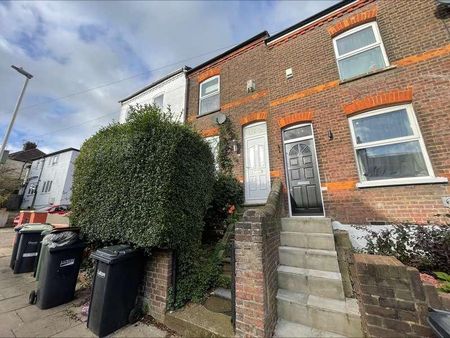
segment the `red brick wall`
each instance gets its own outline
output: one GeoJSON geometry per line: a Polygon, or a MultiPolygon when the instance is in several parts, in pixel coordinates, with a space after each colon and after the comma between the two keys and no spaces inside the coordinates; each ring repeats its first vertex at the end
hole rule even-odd
{"type": "Polygon", "coordinates": [[[245,212],[242,220],[235,225],[235,275],[236,295],[235,299],[236,305],[236,337],[272,337],[277,319],[277,307],[276,296],[278,288],[277,281],[277,269],[279,261],[278,250],[280,243],[280,216],[283,212],[283,202],[281,196],[281,184],[280,180],[274,180],[272,189],[266,205],[263,209],[250,209],[245,212]]]}
{"type": "Polygon", "coordinates": [[[397,337],[401,336],[432,337],[432,332],[427,323],[428,305],[426,301],[425,293],[417,269],[407,267],[395,258],[389,256],[355,255],[355,269],[354,276],[356,293],[358,297],[363,327],[367,337],[397,337]]]}
{"type": "MultiPolygon", "coordinates": [[[[407,92],[412,94],[412,103],[435,175],[450,178],[450,101],[449,97],[450,49],[447,32],[442,21],[435,16],[437,6],[434,0],[415,1],[413,7],[408,0],[381,0],[377,1],[362,1],[330,19],[323,20],[307,30],[299,32],[268,45],[263,42],[253,44],[244,53],[209,66],[220,67],[221,83],[221,111],[231,119],[242,140],[241,122],[256,112],[267,112],[270,166],[273,173],[277,173],[285,184],[285,175],[280,125],[284,126],[295,115],[310,113],[312,117],[322,187],[328,190],[323,192],[326,215],[342,222],[365,224],[370,221],[449,224],[448,209],[442,205],[441,197],[450,195],[449,184],[434,184],[382,187],[359,189],[355,187],[359,180],[346,110],[359,109],[355,102],[368,109],[368,102],[363,99],[378,97],[396,97],[391,93],[407,92]],[[328,29],[345,20],[351,22],[352,18],[376,7],[376,19],[392,69],[340,84],[331,37],[328,29]],[[251,79],[256,81],[256,93],[246,93],[246,82],[251,79]],[[293,77],[286,80],[285,71],[288,67],[293,69],[293,77]],[[328,129],[335,135],[332,141],[328,139],[328,129]]],[[[218,113],[198,117],[198,76],[204,69],[190,75],[188,119],[199,131],[216,127],[212,118],[218,113]]],[[[243,178],[243,155],[236,157],[235,173],[238,177],[243,178]]]]}
{"type": "Polygon", "coordinates": [[[147,306],[150,315],[161,322],[164,322],[164,318],[167,306],[168,296],[168,292],[171,285],[172,271],[172,252],[168,250],[163,250],[155,249],[152,253],[145,265],[145,271],[142,288],[142,295],[144,302],[147,306]]]}

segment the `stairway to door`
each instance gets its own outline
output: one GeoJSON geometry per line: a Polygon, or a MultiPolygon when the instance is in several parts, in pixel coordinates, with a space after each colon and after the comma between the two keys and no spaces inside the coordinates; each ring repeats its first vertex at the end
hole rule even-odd
{"type": "Polygon", "coordinates": [[[362,337],[361,322],[358,306],[356,299],[345,298],[330,219],[323,217],[294,217],[282,219],[281,242],[279,249],[278,285],[279,289],[277,295],[278,321],[275,333],[275,337],[362,337]]]}

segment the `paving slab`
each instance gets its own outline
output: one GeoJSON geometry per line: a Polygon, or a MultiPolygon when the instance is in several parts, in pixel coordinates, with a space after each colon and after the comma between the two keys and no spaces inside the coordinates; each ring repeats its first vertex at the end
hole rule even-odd
{"type": "Polygon", "coordinates": [[[150,326],[140,322],[124,327],[111,334],[111,337],[166,337],[167,332],[161,330],[153,326],[150,326]]]}
{"type": "Polygon", "coordinates": [[[86,323],[81,323],[68,329],[60,332],[53,336],[51,337],[68,337],[66,338],[73,337],[96,337],[96,335],[91,332],[86,326],[86,323]]]}
{"type": "Polygon", "coordinates": [[[24,297],[24,295],[14,297],[5,299],[0,301],[0,314],[6,313],[12,311],[18,310],[31,305],[28,304],[28,297],[24,297]]]}
{"type": "MultiPolygon", "coordinates": [[[[67,315],[64,311],[60,311],[54,315],[27,322],[20,324],[17,328],[13,329],[13,332],[16,337],[47,337],[55,335],[70,328],[75,327],[81,323],[77,320],[73,319],[67,315]]],[[[34,305],[33,307],[35,310],[36,308],[34,305]]]]}
{"type": "Polygon", "coordinates": [[[17,328],[20,324],[24,323],[23,322],[18,315],[14,312],[8,312],[10,313],[1,314],[0,317],[0,337],[14,337],[14,335],[12,329],[17,328]]]}

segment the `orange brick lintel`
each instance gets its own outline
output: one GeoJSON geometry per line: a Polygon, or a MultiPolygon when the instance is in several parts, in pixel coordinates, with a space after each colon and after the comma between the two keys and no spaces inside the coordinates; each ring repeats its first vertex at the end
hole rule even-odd
{"type": "Polygon", "coordinates": [[[221,106],[221,110],[225,110],[243,105],[255,100],[256,100],[267,95],[269,90],[265,89],[257,92],[249,96],[246,96],[240,99],[235,100],[227,103],[221,106]]]}
{"type": "Polygon", "coordinates": [[[402,103],[411,102],[413,94],[412,92],[412,88],[409,88],[405,90],[394,90],[387,92],[377,94],[373,96],[369,96],[359,100],[354,101],[351,103],[343,105],[343,109],[345,114],[349,116],[366,111],[372,109],[379,108],[385,106],[393,105],[402,103]]]}
{"type": "Polygon", "coordinates": [[[250,123],[259,121],[263,121],[267,120],[267,115],[268,115],[267,111],[262,111],[260,112],[254,112],[247,115],[240,119],[240,123],[242,126],[250,123]]]}
{"type": "Polygon", "coordinates": [[[200,131],[200,134],[203,136],[201,137],[206,137],[217,136],[219,133],[219,128],[218,127],[207,129],[200,131]]]}
{"type": "Polygon", "coordinates": [[[355,190],[357,181],[353,180],[348,180],[350,181],[345,181],[327,182],[322,184],[323,187],[326,187],[328,192],[336,191],[349,190],[355,190]]]}
{"type": "Polygon", "coordinates": [[[346,31],[350,29],[368,22],[373,21],[376,19],[378,8],[375,6],[365,11],[358,13],[343,20],[336,23],[335,25],[331,26],[327,29],[330,35],[333,37],[346,31]]]}
{"type": "Polygon", "coordinates": [[[305,112],[301,112],[292,114],[282,117],[278,120],[278,124],[280,128],[283,128],[289,125],[301,122],[311,122],[313,118],[313,113],[312,111],[309,111],[305,112]]]}
{"type": "Polygon", "coordinates": [[[206,70],[200,73],[197,77],[198,84],[209,78],[220,74],[220,69],[219,67],[215,67],[206,70]]]}

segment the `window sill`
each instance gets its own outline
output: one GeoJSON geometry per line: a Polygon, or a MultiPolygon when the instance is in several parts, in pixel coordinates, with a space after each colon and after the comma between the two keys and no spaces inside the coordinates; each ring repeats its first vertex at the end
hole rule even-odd
{"type": "Polygon", "coordinates": [[[356,184],[356,188],[367,188],[376,187],[393,186],[410,185],[429,184],[448,183],[448,178],[444,177],[428,177],[424,178],[412,178],[402,179],[384,180],[374,181],[360,182],[356,184]]]}
{"type": "Polygon", "coordinates": [[[381,73],[397,68],[397,66],[395,65],[391,65],[385,68],[368,73],[367,73],[350,78],[348,79],[342,80],[341,79],[339,84],[341,85],[358,80],[359,79],[371,76],[377,74],[381,73]]]}
{"type": "Polygon", "coordinates": [[[198,119],[199,118],[213,114],[221,111],[220,107],[219,109],[206,113],[199,115],[201,114],[197,114],[196,118],[198,119]]]}

